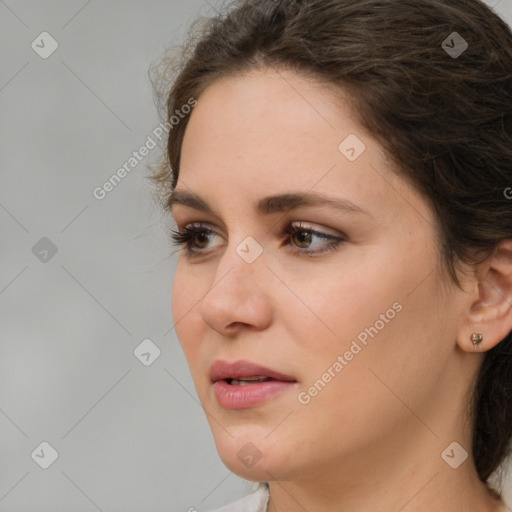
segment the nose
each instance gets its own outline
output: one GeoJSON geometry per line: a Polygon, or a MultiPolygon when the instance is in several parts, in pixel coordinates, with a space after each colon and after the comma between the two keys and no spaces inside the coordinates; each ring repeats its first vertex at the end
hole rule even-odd
{"type": "Polygon", "coordinates": [[[266,260],[263,252],[253,261],[244,254],[244,250],[248,247],[243,243],[236,246],[228,246],[220,259],[213,279],[199,306],[199,311],[203,321],[212,329],[226,337],[234,334],[243,328],[249,328],[257,330],[265,329],[270,324],[272,316],[271,298],[269,293],[272,287],[273,275],[266,265],[266,260]]]}

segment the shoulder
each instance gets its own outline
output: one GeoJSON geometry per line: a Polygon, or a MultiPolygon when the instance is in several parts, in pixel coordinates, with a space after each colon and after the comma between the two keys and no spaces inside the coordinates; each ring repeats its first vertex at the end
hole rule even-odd
{"type": "Polygon", "coordinates": [[[212,512],[266,512],[269,496],[269,492],[266,486],[262,484],[260,484],[253,492],[234,502],[225,506],[209,511],[212,512]]]}

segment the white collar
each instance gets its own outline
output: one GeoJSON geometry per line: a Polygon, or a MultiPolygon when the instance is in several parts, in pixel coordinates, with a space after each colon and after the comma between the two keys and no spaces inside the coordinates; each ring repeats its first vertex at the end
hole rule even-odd
{"type": "Polygon", "coordinates": [[[232,503],[216,509],[209,512],[266,512],[269,499],[269,492],[266,486],[259,484],[259,486],[251,493],[232,503]]]}

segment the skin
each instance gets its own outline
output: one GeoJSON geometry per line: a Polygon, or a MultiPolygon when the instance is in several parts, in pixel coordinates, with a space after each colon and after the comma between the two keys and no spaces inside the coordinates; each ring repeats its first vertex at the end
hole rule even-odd
{"type": "Polygon", "coordinates": [[[217,214],[213,215],[179,203],[171,208],[179,230],[200,221],[215,232],[207,241],[195,239],[193,248],[203,252],[190,258],[182,250],[175,275],[172,302],[176,332],[188,362],[200,400],[206,412],[221,459],[228,468],[245,479],[270,482],[269,512],[306,510],[366,512],[389,511],[498,511],[499,506],[477,475],[471,452],[471,423],[466,423],[467,394],[483,359],[483,352],[475,351],[469,337],[473,331],[485,332],[485,350],[498,343],[512,327],[510,307],[497,316],[498,288],[509,298],[511,245],[480,266],[480,277],[466,276],[462,291],[449,280],[441,265],[434,230],[434,216],[425,199],[393,171],[380,146],[356,120],[347,98],[325,86],[285,70],[264,69],[213,82],[199,98],[185,133],[177,190],[198,193],[217,214]],[[225,410],[217,403],[207,372],[216,359],[253,361],[296,378],[294,387],[249,410],[225,410]],[[341,212],[318,205],[264,216],[251,206],[259,199],[272,194],[310,191],[351,201],[367,213],[341,212]],[[298,402],[297,393],[308,390],[349,348],[359,333],[376,323],[396,302],[403,307],[324,388],[305,405],[298,402]],[[282,232],[291,223],[305,225],[323,233],[346,236],[336,250],[312,256],[299,252],[304,249],[323,250],[329,243],[321,237],[285,239],[282,232]],[[356,134],[367,149],[352,163],[337,148],[349,134],[356,134]],[[453,470],[440,455],[454,440],[470,454],[465,462],[453,470]],[[235,248],[250,235],[261,245],[263,253],[251,264],[240,257],[235,248]],[[236,455],[250,441],[262,456],[256,464],[248,468],[236,455]]]}

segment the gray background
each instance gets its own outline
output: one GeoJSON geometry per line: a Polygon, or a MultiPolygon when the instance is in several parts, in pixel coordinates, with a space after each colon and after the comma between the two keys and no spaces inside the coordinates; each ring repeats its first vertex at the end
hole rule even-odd
{"type": "MultiPolygon", "coordinates": [[[[221,1],[185,0],[122,1],[118,0],[40,1],[0,0],[0,152],[2,168],[0,192],[1,257],[0,278],[0,511],[184,511],[193,506],[201,512],[236,499],[254,487],[230,472],[219,460],[208,424],[196,398],[193,383],[173,329],[170,298],[176,258],[166,237],[164,221],[153,201],[146,165],[159,152],[156,147],[101,201],[91,193],[113,175],[147,139],[160,123],[147,74],[148,67],[169,46],[180,42],[191,18],[211,15],[221,1]],[[148,367],[135,357],[134,349],[147,338],[162,352],[156,360],[153,347],[148,367]],[[51,47],[38,36],[46,31],[59,43],[56,51],[44,60],[30,45],[35,40],[44,52],[51,47]],[[58,458],[46,470],[39,466],[51,456],[41,443],[46,440],[58,453],[58,458]]],[[[512,0],[488,0],[507,21],[512,23],[512,0]]],[[[512,488],[510,476],[505,497],[512,504],[512,488]]]]}

